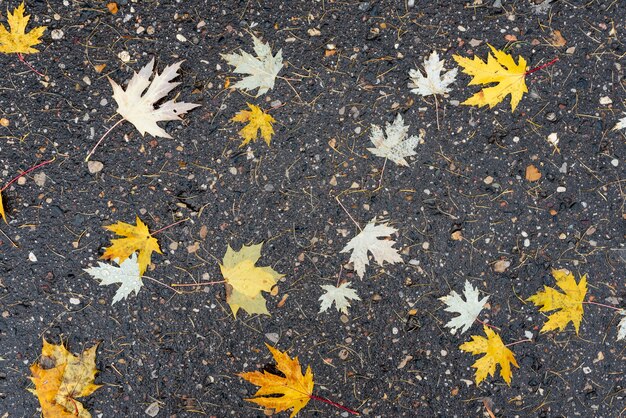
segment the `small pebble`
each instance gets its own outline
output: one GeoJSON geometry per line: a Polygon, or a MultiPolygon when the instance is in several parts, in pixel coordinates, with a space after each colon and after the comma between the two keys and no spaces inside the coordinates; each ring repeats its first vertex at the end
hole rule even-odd
{"type": "Polygon", "coordinates": [[[30,252],[28,256],[29,260],[32,262],[36,262],[38,261],[36,256],[35,256],[33,252],[30,252]]]}
{"type": "Polygon", "coordinates": [[[607,96],[605,96],[600,98],[599,103],[602,105],[606,105],[611,104],[613,103],[611,98],[607,96]]]}
{"type": "Polygon", "coordinates": [[[40,187],[42,187],[45,185],[46,179],[47,177],[45,173],[41,172],[40,172],[38,173],[37,173],[33,176],[35,184],[40,187]]]}
{"type": "Polygon", "coordinates": [[[103,163],[99,161],[90,160],[92,161],[88,161],[88,170],[90,174],[95,174],[103,170],[103,163]]]}
{"type": "Polygon", "coordinates": [[[187,41],[186,37],[181,34],[177,34],[176,37],[177,40],[181,42],[185,42],[187,41]]]}
{"type": "Polygon", "coordinates": [[[159,412],[160,408],[159,407],[158,402],[154,401],[156,402],[151,403],[145,411],[146,414],[151,417],[156,417],[159,412]]]}
{"type": "Polygon", "coordinates": [[[484,178],[483,182],[488,185],[492,184],[494,180],[495,179],[491,176],[488,176],[484,178]]]}
{"type": "Polygon", "coordinates": [[[120,51],[122,52],[118,53],[118,57],[122,62],[126,63],[130,61],[130,55],[128,51],[120,51]]]}
{"type": "Polygon", "coordinates": [[[619,164],[619,160],[617,159],[612,159],[611,161],[611,165],[615,166],[613,167],[618,167],[619,164]]]}
{"type": "Polygon", "coordinates": [[[21,177],[17,180],[17,184],[20,185],[25,185],[27,181],[26,177],[21,177]]]}
{"type": "Polygon", "coordinates": [[[266,333],[265,336],[268,340],[275,344],[278,342],[279,338],[279,337],[278,333],[266,333]]]}
{"type": "Polygon", "coordinates": [[[51,38],[54,40],[59,40],[63,38],[64,36],[64,32],[60,29],[55,29],[51,31],[51,38]]]}
{"type": "Polygon", "coordinates": [[[81,299],[75,298],[70,298],[69,301],[70,304],[75,305],[79,305],[81,303],[80,300],[81,299]]]}
{"type": "Polygon", "coordinates": [[[566,192],[566,188],[562,186],[558,186],[560,187],[557,187],[556,191],[559,193],[561,193],[566,192]]]}

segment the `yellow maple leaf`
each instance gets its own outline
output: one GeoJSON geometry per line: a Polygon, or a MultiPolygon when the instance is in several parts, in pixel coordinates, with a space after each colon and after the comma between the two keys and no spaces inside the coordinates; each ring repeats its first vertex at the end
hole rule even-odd
{"type": "Polygon", "coordinates": [[[270,292],[272,288],[283,275],[278,273],[270,267],[256,267],[255,265],[261,255],[262,243],[255,245],[242,247],[240,251],[234,251],[229,245],[223,260],[223,264],[219,265],[226,284],[227,301],[235,317],[240,307],[250,314],[263,314],[270,315],[267,309],[265,300],[260,291],[270,292]]]}
{"type": "Polygon", "coordinates": [[[269,147],[271,141],[271,137],[275,133],[271,124],[276,120],[257,106],[247,103],[250,110],[243,110],[237,113],[231,120],[237,122],[249,122],[243,129],[239,131],[239,135],[243,138],[243,142],[239,145],[242,147],[257,138],[260,129],[261,135],[269,147]]]}
{"type": "Polygon", "coordinates": [[[2,198],[2,194],[0,190],[0,215],[4,221],[6,223],[7,223],[6,216],[3,205],[2,198]]]}
{"type": "Polygon", "coordinates": [[[515,110],[524,93],[529,92],[525,83],[526,69],[526,60],[519,55],[517,64],[512,56],[489,45],[493,55],[489,53],[486,63],[477,56],[471,59],[457,55],[452,56],[463,69],[463,72],[473,77],[468,85],[498,83],[494,86],[486,87],[462,103],[466,105],[474,105],[479,107],[487,105],[491,108],[505,99],[507,95],[511,94],[511,111],[515,110]]]}
{"type": "Polygon", "coordinates": [[[290,418],[294,417],[311,399],[314,385],[312,369],[308,366],[303,376],[298,357],[291,358],[285,353],[267,344],[266,345],[274,357],[277,369],[285,376],[281,376],[264,371],[246,372],[237,375],[259,387],[253,398],[245,399],[266,408],[271,408],[278,412],[293,408],[290,418]]]}
{"type": "Polygon", "coordinates": [[[39,361],[30,367],[32,375],[30,378],[36,388],[28,390],[38,397],[42,410],[43,418],[67,418],[71,417],[88,418],[92,416],[76,398],[89,395],[102,386],[94,384],[94,379],[97,372],[95,364],[96,352],[98,345],[93,346],[78,356],[73,355],[62,345],[55,345],[48,343],[44,338],[42,352],[39,361]]]}
{"type": "Polygon", "coordinates": [[[472,340],[464,343],[459,348],[463,351],[468,352],[474,355],[485,353],[485,355],[476,361],[472,366],[476,370],[475,377],[477,386],[486,378],[488,374],[493,377],[495,374],[497,364],[501,366],[500,374],[507,384],[510,385],[512,373],[510,363],[519,368],[513,353],[513,352],[504,345],[499,335],[487,326],[484,326],[483,329],[488,338],[472,335],[472,340]]]}
{"type": "Polygon", "coordinates": [[[136,220],[136,226],[128,223],[120,222],[106,226],[104,228],[127,238],[112,239],[110,247],[106,248],[104,253],[101,258],[112,260],[118,259],[118,263],[120,264],[130,257],[134,252],[138,251],[138,258],[137,259],[140,270],[140,275],[144,274],[150,262],[152,251],[163,255],[156,238],[152,237],[147,227],[137,215],[136,220]]]}
{"type": "Polygon", "coordinates": [[[14,9],[13,13],[10,13],[7,8],[7,20],[9,25],[10,31],[5,28],[4,25],[0,25],[0,52],[6,53],[30,54],[40,52],[32,46],[42,43],[40,37],[41,37],[46,29],[46,26],[39,26],[26,33],[26,27],[31,15],[24,15],[25,7],[23,1],[21,5],[14,9]]]}
{"type": "Polygon", "coordinates": [[[562,293],[555,289],[544,285],[544,290],[539,292],[527,299],[529,301],[540,307],[539,311],[543,312],[556,310],[560,310],[548,316],[548,320],[541,329],[541,333],[556,329],[561,331],[565,329],[568,323],[572,322],[578,335],[584,311],[583,308],[583,301],[586,295],[587,289],[587,280],[585,274],[580,280],[577,285],[573,274],[567,270],[563,269],[553,269],[552,274],[556,281],[556,285],[566,293],[562,293]]]}

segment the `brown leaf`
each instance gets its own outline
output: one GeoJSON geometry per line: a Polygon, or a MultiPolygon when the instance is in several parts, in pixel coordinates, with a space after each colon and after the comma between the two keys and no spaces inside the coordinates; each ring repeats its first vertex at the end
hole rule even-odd
{"type": "Polygon", "coordinates": [[[550,44],[555,47],[561,47],[565,46],[567,42],[565,38],[562,36],[560,31],[558,30],[553,30],[551,36],[550,40],[550,44]]]}

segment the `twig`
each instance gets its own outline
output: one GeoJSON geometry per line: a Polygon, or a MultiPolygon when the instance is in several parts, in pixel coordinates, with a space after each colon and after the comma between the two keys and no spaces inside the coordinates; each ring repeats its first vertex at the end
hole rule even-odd
{"type": "Polygon", "coordinates": [[[534,68],[529,70],[524,73],[525,76],[529,75],[537,71],[539,71],[547,67],[552,65],[558,61],[559,61],[559,58],[557,57],[547,63],[534,68]]]}
{"type": "Polygon", "coordinates": [[[437,96],[435,93],[433,96],[434,98],[436,110],[436,120],[438,132],[440,129],[440,127],[438,115],[438,103],[437,96]]]}
{"type": "Polygon", "coordinates": [[[624,309],[610,305],[600,303],[591,301],[583,301],[582,304],[590,304],[599,306],[615,310],[620,311],[621,311],[624,309]]]}
{"type": "Polygon", "coordinates": [[[189,287],[200,286],[218,284],[222,283],[226,283],[226,280],[223,280],[219,281],[204,282],[194,283],[174,283],[170,285],[173,287],[189,287]]]}
{"type": "Polygon", "coordinates": [[[336,407],[340,409],[350,413],[354,415],[360,416],[360,413],[351,409],[348,408],[338,403],[328,399],[314,395],[313,396],[312,394],[308,396],[312,399],[323,402],[336,407]]]}
{"type": "Polygon", "coordinates": [[[151,235],[156,235],[156,234],[161,232],[174,226],[181,223],[189,220],[189,218],[186,218],[166,226],[156,231],[151,233],[151,235]]]}
{"type": "Polygon", "coordinates": [[[19,248],[15,242],[1,230],[0,229],[0,233],[5,236],[14,247],[15,248],[19,248]]]}
{"type": "Polygon", "coordinates": [[[145,278],[155,282],[163,286],[168,288],[178,294],[180,294],[182,293],[172,287],[154,278],[147,276],[144,276],[146,275],[140,277],[145,278]]]}
{"type": "Polygon", "coordinates": [[[20,178],[36,169],[55,161],[56,157],[56,156],[49,160],[45,161],[34,166],[28,169],[12,179],[1,189],[0,188],[0,192],[2,192],[8,188],[9,186],[20,178]]]}
{"type": "Polygon", "coordinates": [[[38,75],[42,77],[45,77],[45,75],[36,70],[33,66],[26,61],[22,53],[18,53],[18,59],[24,64],[32,71],[38,75]]]}
{"type": "Polygon", "coordinates": [[[90,157],[93,155],[96,149],[110,132],[126,119],[121,118],[118,122],[117,122],[110,128],[108,129],[96,144],[88,154],[85,159],[85,162],[88,162],[90,157]]]}
{"type": "Polygon", "coordinates": [[[344,211],[345,211],[348,216],[357,227],[360,230],[358,231],[362,231],[362,229],[360,226],[347,210],[344,205],[343,205],[339,199],[339,196],[335,196],[335,198],[344,211]]]}
{"type": "Polygon", "coordinates": [[[521,340],[510,343],[505,345],[507,347],[509,347],[520,343],[527,342],[532,342],[532,339],[523,339],[525,340],[521,340]]]}
{"type": "Polygon", "coordinates": [[[499,331],[501,331],[501,329],[497,327],[483,321],[477,318],[476,317],[476,321],[484,325],[485,326],[495,329],[499,331]]]}

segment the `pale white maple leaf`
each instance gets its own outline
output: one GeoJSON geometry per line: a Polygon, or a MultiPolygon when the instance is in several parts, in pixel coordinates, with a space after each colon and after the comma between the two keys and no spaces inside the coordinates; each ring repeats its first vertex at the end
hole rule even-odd
{"type": "Polygon", "coordinates": [[[438,298],[448,306],[443,310],[461,314],[451,319],[445,326],[452,329],[450,333],[455,334],[460,327],[462,333],[468,330],[476,320],[488,298],[488,296],[480,300],[478,299],[479,294],[478,290],[471,285],[469,281],[466,280],[463,294],[466,300],[464,300],[454,289],[449,295],[438,298]]]}
{"type": "Polygon", "coordinates": [[[617,339],[618,341],[624,339],[626,339],[626,310],[622,309],[620,312],[621,316],[622,314],[623,316],[618,325],[618,334],[617,339]]]}
{"type": "MultiPolygon", "coordinates": [[[[626,128],[626,116],[622,117],[624,118],[619,119],[615,126],[614,126],[613,130],[617,130],[624,129],[626,128]]],[[[626,112],[623,113],[626,115],[626,112]]]]}
{"type": "MultiPolygon", "coordinates": [[[[143,285],[140,273],[139,266],[137,259],[137,253],[133,253],[131,257],[128,258],[118,266],[111,265],[106,263],[98,262],[98,267],[92,267],[83,270],[99,281],[101,286],[109,285],[117,283],[121,284],[117,290],[112,302],[112,305],[121,300],[126,298],[134,291],[136,296],[143,285]]],[[[119,259],[114,260],[117,264],[119,259]]]]}
{"type": "Polygon", "coordinates": [[[410,87],[414,87],[411,92],[422,96],[435,95],[443,95],[450,91],[449,85],[455,81],[458,68],[454,68],[446,72],[442,75],[443,68],[445,60],[440,60],[436,51],[433,51],[428,59],[424,59],[424,68],[426,76],[419,70],[411,69],[409,73],[412,82],[410,87]]]}
{"type": "Polygon", "coordinates": [[[356,291],[356,290],[349,288],[351,282],[345,282],[337,287],[330,285],[321,285],[320,287],[327,292],[321,296],[320,295],[319,301],[321,301],[320,309],[320,313],[325,311],[332,306],[333,302],[335,303],[335,308],[339,311],[346,315],[348,314],[348,309],[350,306],[350,300],[361,300],[356,291]]]}
{"type": "Polygon", "coordinates": [[[258,88],[257,97],[262,95],[274,87],[276,77],[283,66],[282,49],[273,57],[269,43],[265,44],[253,35],[252,36],[254,44],[253,48],[257,56],[256,57],[244,51],[238,53],[226,54],[221,54],[222,58],[226,60],[229,65],[235,66],[234,72],[240,74],[250,74],[234,84],[234,87],[248,91],[258,88]]]}
{"type": "Polygon", "coordinates": [[[161,74],[156,73],[150,82],[154,65],[154,58],[138,72],[134,73],[125,90],[113,80],[108,78],[113,90],[113,96],[118,106],[117,112],[126,120],[134,125],[143,136],[146,132],[156,137],[172,138],[164,129],[157,125],[158,121],[181,120],[180,116],[200,105],[196,104],[170,100],[155,108],[155,104],[162,99],[173,89],[181,83],[177,82],[170,82],[180,74],[178,74],[182,61],[165,67],[161,74]]]}
{"type": "Polygon", "coordinates": [[[369,263],[368,252],[371,252],[376,262],[381,265],[386,261],[392,264],[398,262],[402,262],[402,258],[398,253],[398,249],[392,248],[396,241],[378,238],[383,237],[388,237],[398,230],[390,226],[386,223],[382,223],[376,226],[376,219],[372,219],[360,233],[350,240],[346,246],[341,251],[341,253],[352,251],[350,261],[354,263],[354,268],[360,278],[363,278],[366,268],[369,263]]]}
{"type": "Polygon", "coordinates": [[[387,158],[399,165],[404,166],[409,166],[404,157],[416,155],[415,148],[423,137],[424,133],[422,130],[419,136],[411,136],[407,138],[410,125],[405,125],[402,117],[399,113],[392,124],[387,123],[385,129],[384,135],[382,128],[376,125],[372,125],[370,135],[370,139],[376,148],[366,148],[375,155],[380,157],[387,158]]]}

